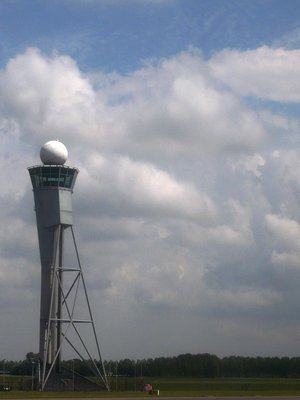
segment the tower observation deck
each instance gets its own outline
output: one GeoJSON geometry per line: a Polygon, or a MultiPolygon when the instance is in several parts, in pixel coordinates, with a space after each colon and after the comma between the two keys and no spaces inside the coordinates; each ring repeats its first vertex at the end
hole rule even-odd
{"type": "Polygon", "coordinates": [[[72,202],[72,195],[77,176],[79,172],[77,168],[65,166],[68,154],[67,149],[60,141],[50,141],[43,146],[40,154],[43,165],[28,167],[33,189],[39,245],[41,265],[40,333],[39,344],[39,359],[38,387],[40,391],[61,390],[105,390],[109,389],[105,370],[102,362],[98,340],[95,328],[73,229],[72,202]],[[97,377],[98,386],[88,381],[71,371],[62,367],[62,354],[65,347],[72,351],[89,367],[91,374],[97,377]],[[71,234],[72,246],[76,261],[76,265],[65,267],[64,262],[64,241],[67,231],[71,234]],[[79,318],[77,310],[80,292],[82,292],[80,307],[81,311],[83,300],[86,311],[83,318],[79,318]],[[86,338],[79,329],[83,324],[89,332],[86,338]],[[97,353],[93,355],[90,349],[91,340],[97,353]]]}

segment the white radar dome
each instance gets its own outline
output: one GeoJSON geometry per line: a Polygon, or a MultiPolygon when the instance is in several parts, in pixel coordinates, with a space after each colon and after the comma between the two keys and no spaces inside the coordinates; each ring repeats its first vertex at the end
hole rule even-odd
{"type": "Polygon", "coordinates": [[[46,142],[42,147],[40,151],[40,157],[43,164],[49,165],[63,165],[66,161],[68,157],[68,153],[67,149],[64,144],[57,140],[53,140],[46,142]]]}

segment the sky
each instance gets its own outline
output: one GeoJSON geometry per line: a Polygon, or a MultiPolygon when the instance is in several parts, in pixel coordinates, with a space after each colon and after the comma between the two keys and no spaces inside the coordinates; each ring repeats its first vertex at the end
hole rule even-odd
{"type": "Polygon", "coordinates": [[[1,0],[0,6],[0,175],[2,183],[0,194],[0,359],[23,359],[28,351],[38,351],[40,284],[40,265],[32,190],[27,167],[40,164],[39,150],[47,140],[59,139],[69,150],[68,164],[80,170],[73,196],[74,228],[103,359],[138,359],[187,353],[211,353],[220,356],[299,356],[300,322],[299,308],[300,298],[300,116],[300,9],[298,0],[53,0],[1,0]]]}

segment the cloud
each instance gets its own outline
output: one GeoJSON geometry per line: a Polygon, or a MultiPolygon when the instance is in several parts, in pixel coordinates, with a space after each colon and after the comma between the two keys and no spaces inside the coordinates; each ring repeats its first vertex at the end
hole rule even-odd
{"type": "Polygon", "coordinates": [[[272,254],[271,260],[273,264],[273,265],[277,266],[286,270],[290,268],[294,268],[299,269],[300,256],[296,253],[289,253],[283,252],[279,253],[275,251],[272,254]]]}
{"type": "Polygon", "coordinates": [[[5,69],[1,71],[0,80],[0,87],[4,94],[0,103],[2,114],[6,121],[15,123],[18,128],[20,137],[25,141],[30,142],[35,139],[43,140],[53,135],[67,137],[71,136],[76,137],[83,134],[87,137],[95,134],[95,125],[94,93],[92,87],[79,71],[74,60],[67,56],[54,55],[50,57],[44,56],[38,49],[33,48],[9,61],[5,69]]]}
{"type": "Polygon", "coordinates": [[[213,76],[236,93],[242,96],[249,96],[280,102],[299,102],[300,98],[299,93],[299,73],[298,66],[300,58],[300,49],[288,50],[284,48],[272,48],[264,46],[257,49],[240,52],[236,50],[224,50],[216,54],[209,62],[213,76]]]}
{"type": "Polygon", "coordinates": [[[278,216],[279,215],[266,215],[266,224],[268,229],[281,246],[294,250],[299,248],[300,240],[300,228],[299,223],[290,219],[278,216]]]}
{"type": "MultiPolygon", "coordinates": [[[[97,152],[87,158],[81,173],[83,177],[82,193],[87,192],[89,188],[94,187],[95,199],[86,199],[92,202],[100,200],[104,211],[116,215],[119,213],[119,209],[124,214],[126,206],[128,214],[135,215],[170,216],[174,218],[192,218],[196,220],[205,220],[213,218],[216,211],[212,200],[204,193],[200,193],[191,182],[180,182],[176,180],[169,174],[159,169],[148,163],[138,162],[133,161],[126,157],[113,158],[109,159],[102,157],[97,152]]],[[[86,206],[87,210],[91,208],[86,206]]]]}
{"type": "MultiPolygon", "coordinates": [[[[27,167],[39,163],[38,153],[41,145],[48,140],[57,138],[66,144],[70,155],[69,164],[77,166],[80,170],[73,197],[75,229],[91,296],[96,312],[96,321],[111,321],[101,328],[108,351],[114,352],[113,339],[117,341],[121,326],[128,334],[121,337],[123,349],[130,349],[132,357],[138,349],[142,356],[147,355],[137,339],[141,335],[157,355],[163,353],[169,346],[166,334],[172,328],[184,333],[185,326],[194,326],[187,339],[173,342],[185,351],[193,351],[199,347],[199,329],[205,333],[205,344],[214,346],[210,336],[219,323],[230,343],[229,325],[236,326],[241,323],[248,328],[247,341],[251,336],[253,320],[257,327],[267,319],[276,325],[277,309],[290,310],[287,318],[292,318],[299,296],[291,284],[297,274],[296,264],[299,257],[299,198],[300,194],[299,159],[296,148],[299,120],[287,113],[271,111],[245,101],[244,96],[282,101],[298,101],[294,87],[290,93],[282,86],[294,79],[297,73],[291,63],[291,75],[284,59],[297,60],[298,53],[280,49],[260,48],[252,51],[222,51],[206,61],[198,50],[188,50],[168,59],[152,61],[128,75],[106,74],[100,71],[92,74],[84,74],[71,57],[55,53],[46,55],[37,49],[30,49],[12,58],[0,72],[0,131],[1,137],[0,160],[0,177],[4,184],[0,195],[1,239],[0,257],[1,295],[8,313],[15,312],[21,298],[21,288],[25,288],[24,308],[28,319],[38,325],[35,303],[39,295],[39,265],[33,201],[27,167]],[[252,67],[256,59],[260,63],[257,68],[252,67]],[[282,270],[288,278],[282,281],[282,270]]],[[[30,345],[32,327],[27,323],[23,340],[30,345]]],[[[7,332],[0,332],[0,339],[4,342],[7,332]]],[[[15,349],[16,354],[21,351],[23,345],[15,349]]],[[[264,343],[270,340],[265,334],[264,343]]]]}
{"type": "Polygon", "coordinates": [[[275,248],[272,252],[271,257],[271,261],[278,271],[285,274],[290,273],[289,279],[292,279],[295,272],[300,274],[300,270],[299,266],[300,260],[300,226],[298,222],[278,215],[266,215],[266,225],[275,243],[275,248]]]}
{"type": "Polygon", "coordinates": [[[233,152],[250,151],[264,140],[265,132],[258,115],[254,113],[241,102],[239,98],[227,91],[220,91],[211,78],[207,66],[203,61],[198,53],[191,52],[183,53],[172,59],[163,61],[156,66],[147,66],[126,78],[122,78],[116,81],[118,91],[114,92],[114,86],[110,87],[116,104],[125,99],[126,123],[124,127],[124,133],[130,141],[130,149],[125,150],[140,154],[144,157],[152,153],[173,158],[178,156],[199,155],[224,151],[233,152]]]}
{"type": "Polygon", "coordinates": [[[273,45],[273,47],[277,48],[278,47],[282,47],[290,49],[296,49],[299,47],[300,39],[300,31],[299,27],[296,27],[283,35],[278,39],[274,40],[273,45]]]}
{"type": "Polygon", "coordinates": [[[100,83],[107,85],[104,89],[94,90],[91,82],[79,70],[75,63],[70,57],[54,54],[50,57],[42,54],[36,49],[29,49],[24,53],[11,60],[0,74],[0,86],[4,94],[0,106],[8,124],[13,123],[18,127],[20,138],[30,141],[37,137],[45,139],[54,134],[68,140],[72,138],[89,145],[133,153],[149,157],[154,155],[172,157],[182,154],[204,154],[208,151],[247,151],[256,147],[264,137],[265,132],[259,117],[244,105],[238,98],[229,92],[219,91],[209,77],[205,64],[197,54],[189,53],[180,55],[171,60],[164,61],[156,66],[147,66],[128,77],[120,77],[111,83],[110,76],[100,83]]]}
{"type": "Polygon", "coordinates": [[[261,168],[265,165],[266,161],[263,157],[263,156],[257,153],[256,153],[249,156],[244,156],[238,160],[236,164],[232,166],[235,169],[242,170],[248,173],[252,173],[257,177],[261,177],[262,175],[261,168]]]}

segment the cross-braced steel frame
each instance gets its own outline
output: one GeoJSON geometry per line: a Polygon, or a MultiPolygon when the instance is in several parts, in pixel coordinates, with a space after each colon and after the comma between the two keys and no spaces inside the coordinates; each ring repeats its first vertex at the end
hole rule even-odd
{"type": "Polygon", "coordinates": [[[45,388],[47,383],[52,373],[61,373],[61,354],[63,345],[67,343],[87,366],[90,370],[92,374],[98,378],[99,382],[105,389],[109,390],[108,382],[100,352],[99,344],[95,328],[90,305],[75,238],[74,232],[72,226],[60,224],[54,227],[53,258],[51,269],[51,299],[48,320],[46,324],[43,355],[42,360],[43,360],[39,385],[42,392],[45,388]],[[77,266],[73,268],[64,268],[63,261],[64,233],[67,228],[71,229],[73,243],[75,250],[77,262],[77,266]],[[92,356],[84,339],[80,333],[78,327],[81,324],[88,324],[91,328],[92,334],[89,338],[89,341],[93,339],[96,346],[97,356],[100,362],[96,362],[92,356]],[[78,298],[78,293],[80,288],[83,290],[88,312],[87,313],[88,319],[79,319],[75,318],[75,311],[78,298]],[[79,341],[81,345],[80,351],[69,336],[71,332],[79,341]],[[67,288],[64,284],[64,276],[69,273],[73,273],[70,280],[67,288]]]}

